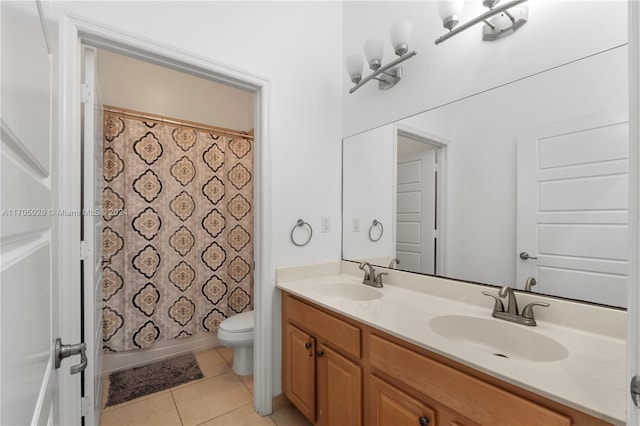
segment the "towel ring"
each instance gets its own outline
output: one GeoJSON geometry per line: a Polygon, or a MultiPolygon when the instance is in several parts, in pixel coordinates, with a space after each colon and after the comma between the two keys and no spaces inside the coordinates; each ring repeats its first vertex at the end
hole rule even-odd
{"type": "Polygon", "coordinates": [[[313,230],[311,225],[307,222],[302,220],[303,219],[298,219],[291,231],[291,240],[294,245],[299,247],[307,245],[311,240],[313,235],[313,230]],[[294,231],[295,231],[297,227],[303,227],[305,224],[309,229],[309,234],[308,238],[305,242],[301,243],[296,242],[294,238],[294,231]]]}
{"type": "Polygon", "coordinates": [[[383,235],[384,231],[384,229],[383,224],[375,219],[374,219],[369,229],[369,238],[372,242],[376,242],[380,240],[383,235]],[[373,238],[372,233],[373,229],[379,225],[380,229],[380,233],[378,237],[377,238],[373,238]]]}

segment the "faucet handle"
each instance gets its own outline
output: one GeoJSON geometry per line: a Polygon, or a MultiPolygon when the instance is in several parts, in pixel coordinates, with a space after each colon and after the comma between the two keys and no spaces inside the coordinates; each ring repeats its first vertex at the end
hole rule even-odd
{"type": "Polygon", "coordinates": [[[534,319],[533,308],[535,306],[550,307],[549,303],[539,302],[534,302],[527,304],[522,311],[521,317],[529,319],[534,319]]]}
{"type": "Polygon", "coordinates": [[[375,276],[374,281],[376,283],[382,284],[382,276],[386,275],[390,275],[388,274],[390,273],[382,272],[375,276]]]}
{"type": "Polygon", "coordinates": [[[504,307],[503,303],[498,296],[495,295],[491,293],[485,291],[481,291],[483,295],[491,297],[495,299],[494,308],[494,312],[504,312],[504,307]]]}

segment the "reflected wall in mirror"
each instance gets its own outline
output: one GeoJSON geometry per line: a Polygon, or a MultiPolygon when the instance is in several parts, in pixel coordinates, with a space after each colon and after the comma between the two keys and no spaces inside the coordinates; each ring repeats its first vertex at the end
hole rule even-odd
{"type": "Polygon", "coordinates": [[[628,215],[627,47],[621,46],[348,138],[343,141],[343,258],[387,267],[395,257],[401,262],[395,268],[474,282],[523,289],[528,277],[536,278],[535,292],[620,307],[626,307],[628,215]],[[375,219],[385,228],[377,242],[368,237],[375,219]]]}

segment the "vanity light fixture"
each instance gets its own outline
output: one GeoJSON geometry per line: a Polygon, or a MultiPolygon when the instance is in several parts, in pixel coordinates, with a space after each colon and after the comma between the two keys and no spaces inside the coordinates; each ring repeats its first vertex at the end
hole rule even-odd
{"type": "Polygon", "coordinates": [[[381,90],[386,90],[394,86],[402,78],[402,68],[396,66],[417,54],[415,51],[408,51],[408,44],[411,34],[412,27],[411,22],[404,20],[396,22],[391,26],[390,33],[390,38],[394,51],[398,58],[383,66],[382,61],[384,50],[384,45],[382,39],[374,38],[367,40],[364,44],[364,51],[369,67],[373,72],[364,78],[362,78],[363,65],[364,61],[362,55],[352,55],[346,58],[347,71],[354,85],[348,92],[353,93],[373,78],[379,82],[378,87],[381,90]]]}
{"type": "Polygon", "coordinates": [[[483,6],[488,7],[489,11],[463,24],[458,27],[459,17],[463,4],[463,0],[447,0],[439,2],[438,7],[441,18],[443,22],[443,27],[450,31],[434,41],[437,45],[475,25],[481,22],[485,23],[483,30],[483,41],[493,41],[510,34],[516,31],[526,23],[528,19],[528,6],[519,6],[528,0],[513,0],[498,6],[499,0],[483,0],[483,6]]]}

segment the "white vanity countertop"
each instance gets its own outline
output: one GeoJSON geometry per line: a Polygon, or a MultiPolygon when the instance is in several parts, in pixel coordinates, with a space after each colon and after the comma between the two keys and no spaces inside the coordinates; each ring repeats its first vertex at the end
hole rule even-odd
{"type": "MultiPolygon", "coordinates": [[[[461,315],[491,318],[492,299],[480,297],[481,304],[462,302],[457,299],[447,298],[390,284],[378,289],[384,294],[381,298],[369,301],[354,301],[323,294],[316,290],[317,286],[324,283],[347,283],[363,285],[361,277],[338,273],[298,279],[297,274],[283,274],[279,273],[277,287],[301,298],[305,299],[398,337],[402,339],[510,383],[615,424],[624,424],[627,391],[625,370],[626,366],[626,343],[618,329],[615,333],[594,333],[583,329],[559,325],[544,319],[543,308],[536,310],[537,327],[521,326],[562,343],[569,351],[569,355],[560,361],[540,362],[498,357],[490,353],[474,349],[466,344],[447,339],[432,331],[428,324],[432,318],[442,315],[461,315]]],[[[561,305],[568,302],[550,299],[548,303],[561,305]]],[[[487,288],[471,287],[470,291],[479,293],[487,288]]],[[[600,307],[594,307],[596,315],[600,307]]],[[[426,281],[431,277],[420,277],[426,281]]],[[[519,300],[519,306],[525,305],[519,300]]]]}

